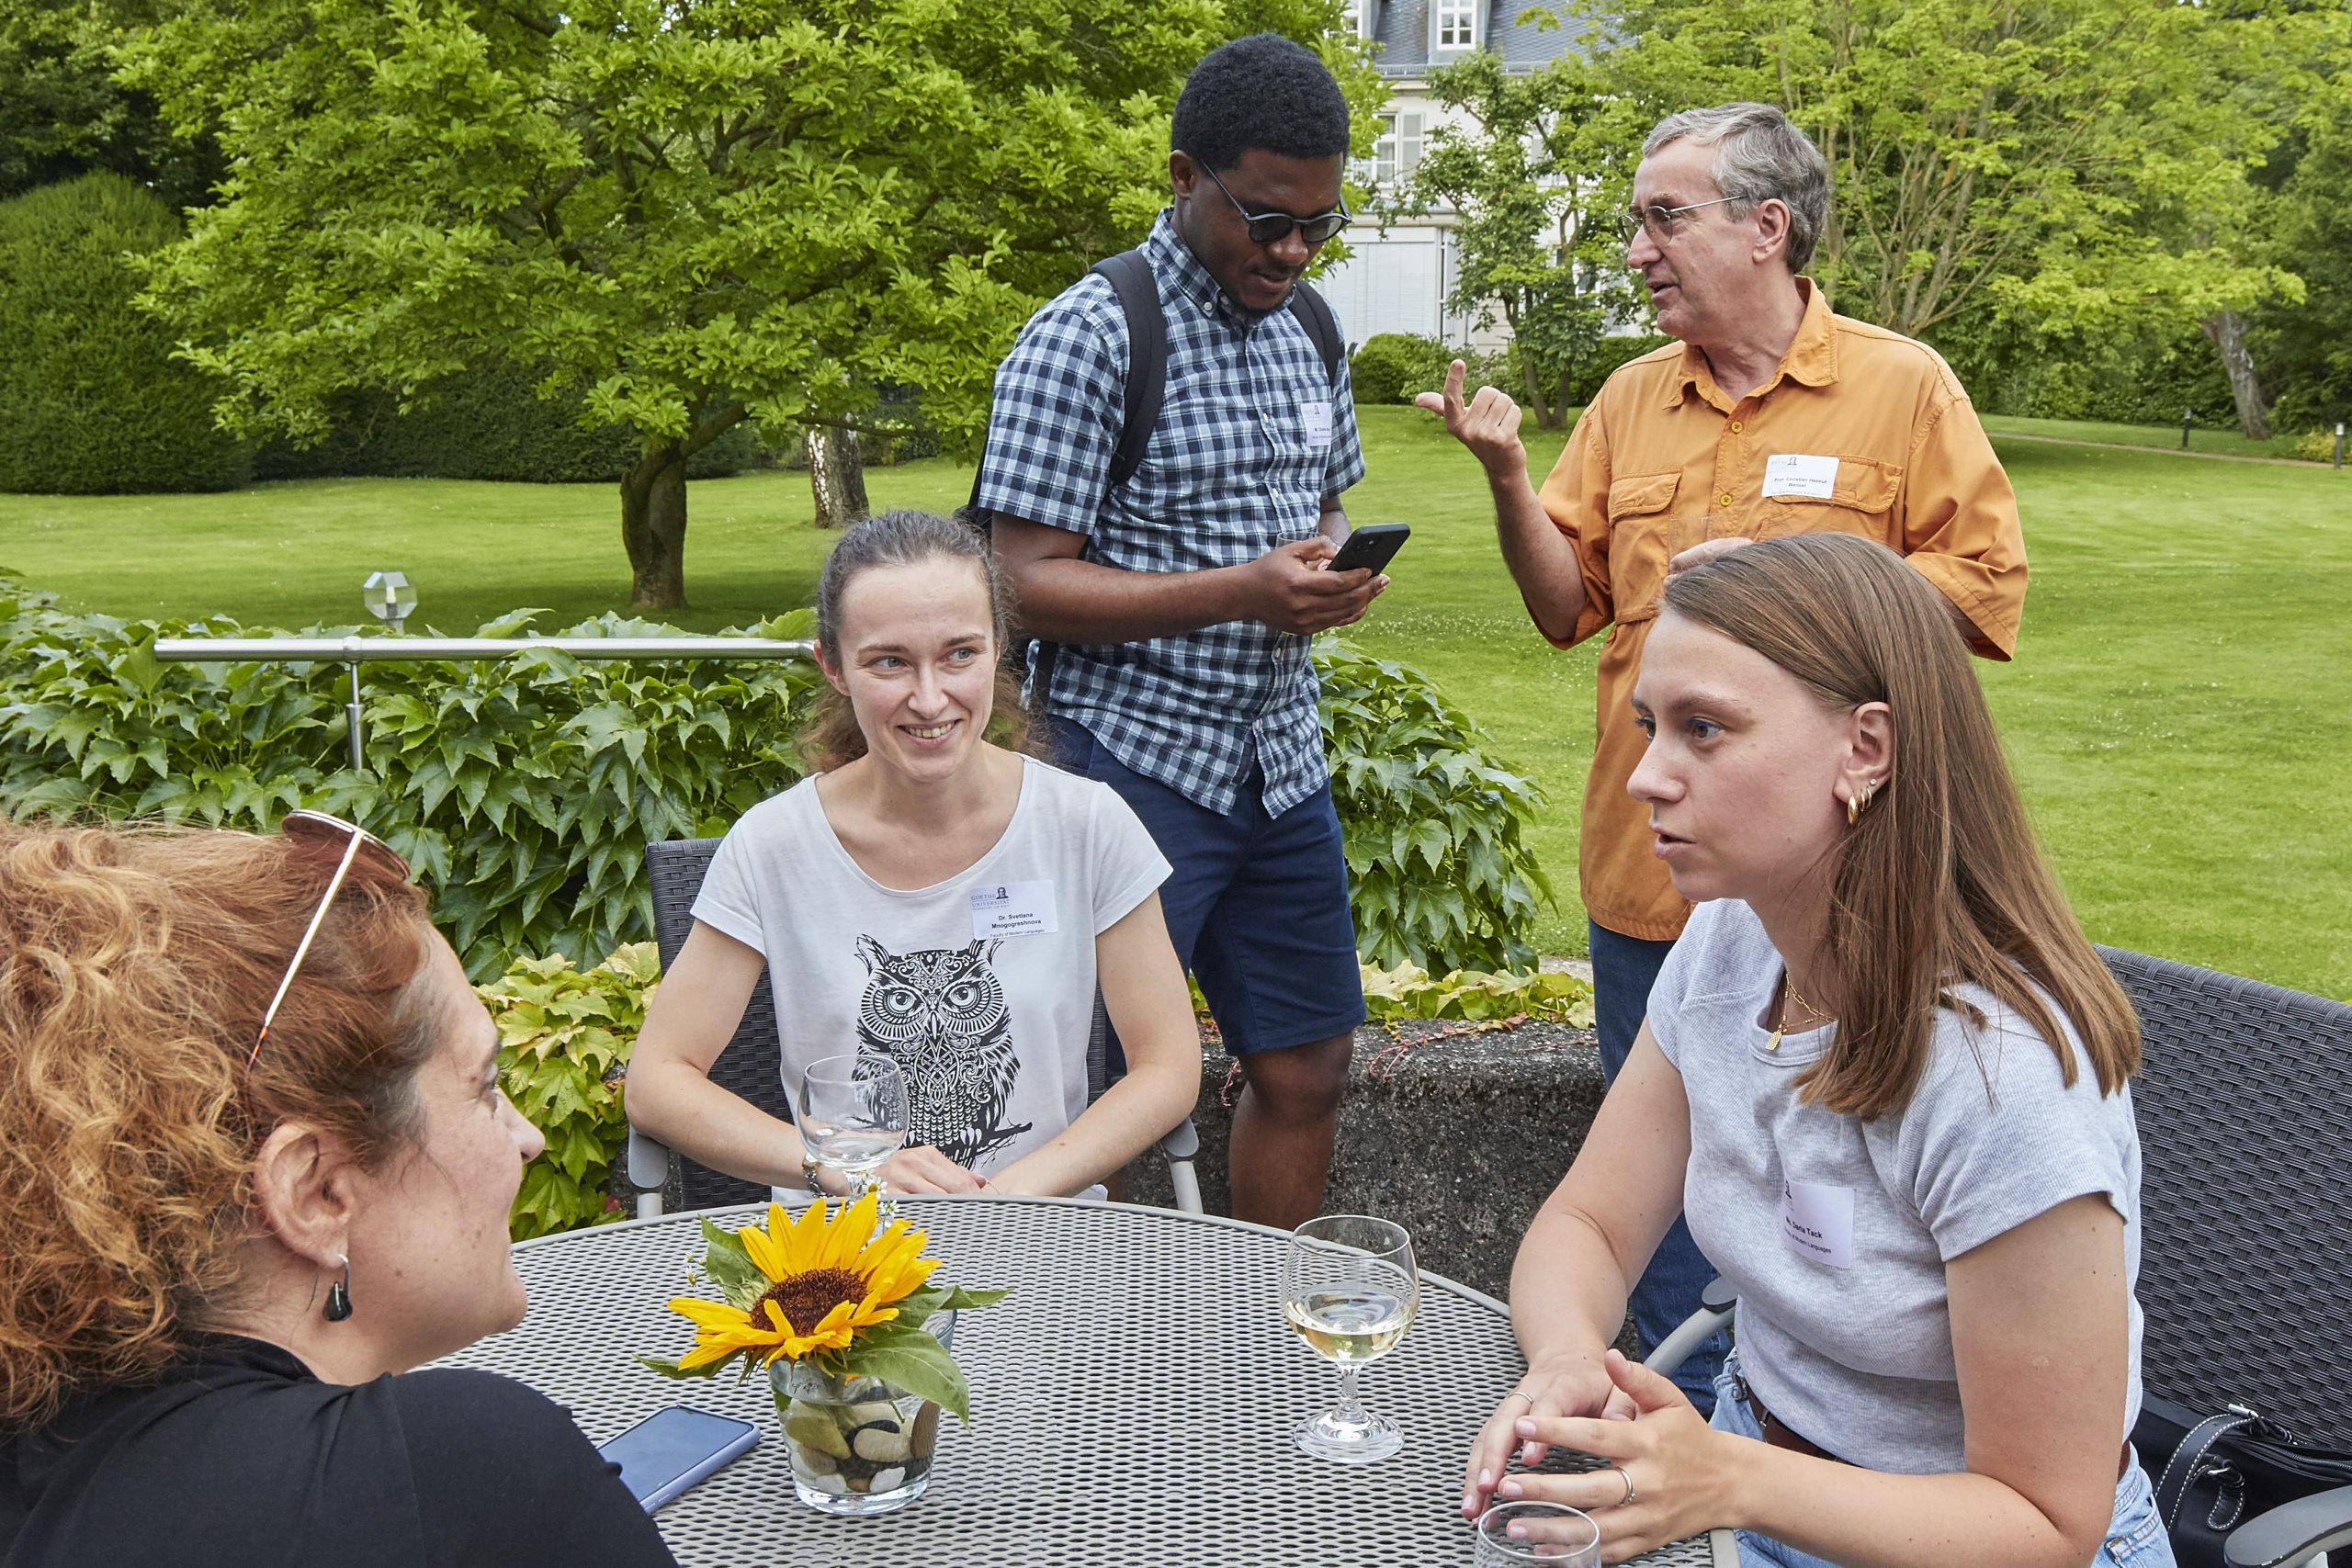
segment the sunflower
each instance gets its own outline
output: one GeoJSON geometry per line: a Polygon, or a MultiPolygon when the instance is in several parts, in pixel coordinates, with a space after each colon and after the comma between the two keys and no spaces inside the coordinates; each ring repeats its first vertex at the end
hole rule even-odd
{"type": "Polygon", "coordinates": [[[770,1204],[765,1226],[748,1226],[735,1233],[749,1258],[770,1283],[748,1308],[684,1297],[671,1300],[669,1307],[695,1324],[695,1346],[675,1364],[683,1372],[743,1353],[761,1365],[849,1348],[857,1331],[898,1317],[897,1304],[920,1287],[939,1261],[919,1257],[928,1238],[897,1220],[876,1236],[877,1199],[870,1192],[830,1216],[823,1201],[814,1202],[794,1222],[780,1205],[770,1204]]]}

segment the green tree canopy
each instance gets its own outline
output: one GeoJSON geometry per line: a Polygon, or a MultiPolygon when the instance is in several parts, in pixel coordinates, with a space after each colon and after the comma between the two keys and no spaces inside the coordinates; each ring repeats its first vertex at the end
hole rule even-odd
{"type": "Polygon", "coordinates": [[[1216,42],[1261,27],[1317,39],[1336,15],[1324,0],[191,0],[127,49],[127,77],[187,129],[216,125],[232,167],[220,196],[154,271],[152,299],[190,332],[193,357],[232,388],[218,412],[232,428],[319,436],[337,389],[371,385],[413,398],[484,352],[548,367],[545,389],[586,388],[590,418],[635,431],[641,455],[621,484],[623,530],[639,607],[684,604],[684,458],[748,416],[775,430],[854,423],[886,387],[918,388],[928,415],[966,435],[982,421],[993,366],[1026,315],[1094,259],[1133,240],[1164,199],[1167,115],[1185,72],[1216,42]]]}

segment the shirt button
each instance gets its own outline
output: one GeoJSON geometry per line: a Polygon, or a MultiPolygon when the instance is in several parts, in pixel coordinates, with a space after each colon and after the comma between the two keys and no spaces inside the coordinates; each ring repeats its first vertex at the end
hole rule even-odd
{"type": "Polygon", "coordinates": [[[1723,492],[1717,496],[1717,504],[1727,507],[1733,503],[1734,498],[1732,492],[1723,492]]]}
{"type": "Polygon", "coordinates": [[[1740,434],[1743,429],[1743,421],[1734,420],[1729,423],[1728,429],[1733,434],[1740,434]]]}

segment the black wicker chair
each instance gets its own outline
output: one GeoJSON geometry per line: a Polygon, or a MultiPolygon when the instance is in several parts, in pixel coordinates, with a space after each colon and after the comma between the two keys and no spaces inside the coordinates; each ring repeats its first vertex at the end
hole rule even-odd
{"type": "MultiPolygon", "coordinates": [[[[2143,1027],[2143,1069],[2132,1089],[2143,1152],[2142,1258],[2136,1294],[2143,1314],[2143,1382],[2148,1393],[2208,1414],[2242,1404],[2286,1425],[2304,1442],[2352,1450],[2352,1006],[2128,951],[2098,949],[2131,999],[2143,1027]]],[[[2241,1523],[2224,1548],[2232,1565],[2304,1563],[2320,1551],[2352,1547],[2352,1487],[2322,1493],[2241,1523]]],[[[1669,1370],[1731,1314],[1719,1280],[1707,1305],[1661,1344],[1649,1364],[1669,1370]]]]}
{"type": "MultiPolygon", "coordinates": [[[[648,1134],[631,1129],[626,1164],[628,1183],[639,1195],[639,1216],[662,1213],[664,1192],[675,1194],[679,1206],[687,1210],[764,1202],[770,1190],[684,1159],[648,1134]]],[[[791,1121],[793,1111],[780,1077],[780,1047],[770,975],[762,973],[737,1031],[712,1066],[710,1078],[779,1120],[791,1121]]],[[[657,945],[665,969],[674,961],[692,927],[692,907],[720,840],[714,838],[656,842],[647,846],[646,860],[653,899],[657,945]]],[[[1159,1141],[1182,1208],[1200,1213],[1199,1187],[1190,1166],[1200,1145],[1189,1118],[1159,1141]]],[[[1107,1088],[1107,1022],[1099,998],[1087,1055],[1090,1103],[1107,1088]]]]}

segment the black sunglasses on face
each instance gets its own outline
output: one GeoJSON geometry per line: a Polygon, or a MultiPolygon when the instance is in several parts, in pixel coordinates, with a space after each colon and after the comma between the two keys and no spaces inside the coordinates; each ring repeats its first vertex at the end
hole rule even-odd
{"type": "Polygon", "coordinates": [[[1217,187],[1245,221],[1250,241],[1263,247],[1278,243],[1296,229],[1304,243],[1315,247],[1329,240],[1349,224],[1352,218],[1342,204],[1338,209],[1304,219],[1286,212],[1251,213],[1241,204],[1205,163],[1187,152],[1193,162],[1217,187]]]}

